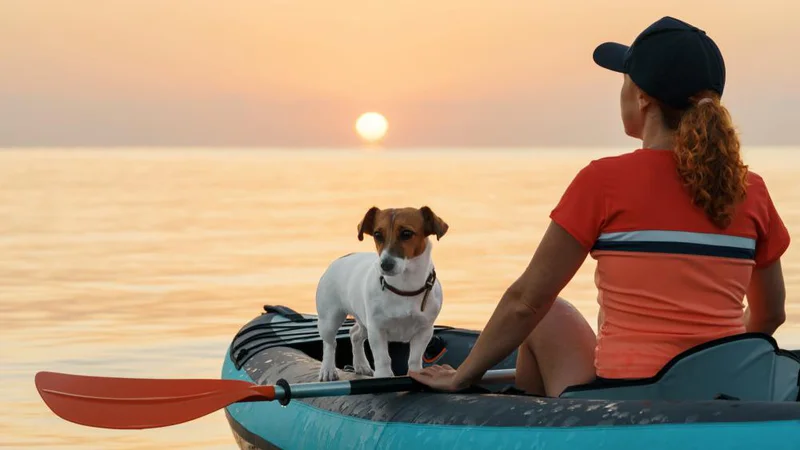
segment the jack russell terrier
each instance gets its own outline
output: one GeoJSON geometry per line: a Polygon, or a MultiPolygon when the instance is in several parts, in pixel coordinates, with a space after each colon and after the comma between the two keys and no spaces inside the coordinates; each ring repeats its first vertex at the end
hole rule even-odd
{"type": "Polygon", "coordinates": [[[352,253],[333,261],[321,277],[316,293],[319,332],[323,342],[323,359],[319,374],[319,381],[339,380],[335,365],[336,334],[349,313],[356,321],[350,332],[353,354],[353,367],[357,374],[374,375],[364,351],[364,343],[368,338],[375,363],[374,377],[393,377],[388,346],[389,341],[410,343],[408,370],[421,371],[423,354],[433,334],[433,326],[442,306],[442,289],[435,272],[431,256],[432,243],[428,236],[435,235],[438,241],[447,231],[449,226],[429,208],[425,206],[421,208],[381,209],[374,207],[369,209],[357,227],[359,240],[363,241],[363,234],[372,235],[378,254],[370,252],[352,253]]]}

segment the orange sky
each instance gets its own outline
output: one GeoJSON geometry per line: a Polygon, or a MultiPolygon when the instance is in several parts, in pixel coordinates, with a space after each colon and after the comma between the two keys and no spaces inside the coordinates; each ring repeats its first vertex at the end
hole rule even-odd
{"type": "Polygon", "coordinates": [[[298,145],[337,146],[358,144],[352,125],[359,113],[369,110],[383,111],[390,123],[387,146],[465,145],[601,145],[636,144],[622,134],[618,116],[619,76],[596,67],[591,60],[592,49],[603,40],[632,41],[639,31],[664,14],[676,16],[705,29],[721,46],[729,70],[725,98],[747,144],[800,144],[795,131],[800,128],[800,27],[800,3],[793,1],[672,1],[668,7],[645,1],[584,1],[438,0],[434,1],[268,0],[2,0],[0,16],[0,145],[298,145]]]}

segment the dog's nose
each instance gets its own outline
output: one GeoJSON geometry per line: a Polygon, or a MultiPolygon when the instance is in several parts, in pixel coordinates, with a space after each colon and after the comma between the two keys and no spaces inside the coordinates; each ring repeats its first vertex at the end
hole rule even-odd
{"type": "Polygon", "coordinates": [[[383,271],[388,272],[394,269],[395,265],[395,261],[392,258],[389,258],[381,260],[380,266],[383,271]]]}

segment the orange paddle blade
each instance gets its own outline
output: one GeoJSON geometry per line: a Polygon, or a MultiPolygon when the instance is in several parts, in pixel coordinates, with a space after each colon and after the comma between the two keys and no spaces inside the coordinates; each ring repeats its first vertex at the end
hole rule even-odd
{"type": "Polygon", "coordinates": [[[193,379],[157,379],[101,377],[45,372],[36,373],[35,382],[39,394],[50,409],[61,418],[78,424],[95,427],[118,429],[138,429],[164,427],[186,422],[204,416],[231,404],[242,401],[258,401],[275,400],[275,390],[273,386],[260,386],[241,380],[193,379]]]}

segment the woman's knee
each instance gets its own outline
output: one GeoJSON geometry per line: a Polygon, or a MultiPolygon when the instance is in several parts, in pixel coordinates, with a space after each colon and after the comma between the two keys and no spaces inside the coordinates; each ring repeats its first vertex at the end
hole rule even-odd
{"type": "Polygon", "coordinates": [[[593,346],[596,340],[596,336],[586,319],[578,309],[565,299],[558,297],[548,311],[534,330],[532,335],[541,334],[545,334],[550,335],[556,333],[560,335],[570,332],[578,332],[578,337],[590,341],[593,346]]]}
{"type": "Polygon", "coordinates": [[[580,312],[566,300],[558,298],[528,338],[524,345],[535,356],[547,396],[558,396],[567,386],[589,382],[595,377],[594,362],[594,351],[596,343],[596,335],[589,324],[580,312]]]}

